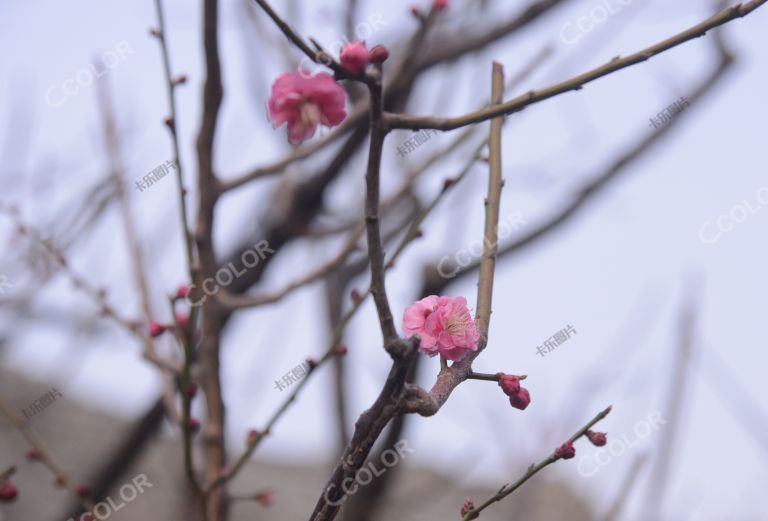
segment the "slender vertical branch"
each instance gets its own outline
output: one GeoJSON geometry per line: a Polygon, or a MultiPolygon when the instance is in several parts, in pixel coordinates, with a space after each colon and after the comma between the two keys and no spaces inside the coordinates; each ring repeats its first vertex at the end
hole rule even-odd
{"type": "MultiPolygon", "coordinates": [[[[483,339],[480,346],[480,350],[484,348],[487,342],[490,320],[496,257],[498,245],[498,225],[500,209],[500,197],[503,184],[501,177],[502,166],[501,151],[501,144],[503,117],[497,117],[491,121],[491,126],[489,140],[489,179],[487,196],[485,202],[485,219],[483,248],[478,285],[476,320],[483,339]]],[[[502,101],[504,92],[504,72],[501,64],[494,62],[492,72],[492,95],[491,104],[495,105],[502,101]]]]}

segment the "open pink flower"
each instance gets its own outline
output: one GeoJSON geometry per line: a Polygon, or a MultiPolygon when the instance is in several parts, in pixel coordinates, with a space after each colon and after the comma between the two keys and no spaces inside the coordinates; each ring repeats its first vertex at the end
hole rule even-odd
{"type": "Polygon", "coordinates": [[[466,299],[462,297],[453,298],[441,296],[429,296],[413,304],[406,309],[403,320],[403,327],[408,337],[418,334],[421,338],[420,351],[430,356],[439,354],[452,361],[460,361],[470,352],[477,350],[480,334],[467,306],[466,299]]]}
{"type": "Polygon", "coordinates": [[[339,125],[346,117],[345,103],[346,99],[345,91],[330,75],[322,73],[310,76],[305,73],[294,72],[283,74],[276,79],[272,86],[271,95],[268,102],[269,118],[276,128],[287,122],[289,142],[296,145],[314,136],[318,123],[330,127],[339,125]]]}

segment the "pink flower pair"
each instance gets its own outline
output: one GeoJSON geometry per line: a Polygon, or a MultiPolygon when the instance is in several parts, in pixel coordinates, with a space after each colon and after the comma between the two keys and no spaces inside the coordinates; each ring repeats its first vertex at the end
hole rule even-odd
{"type": "Polygon", "coordinates": [[[418,334],[421,339],[419,351],[430,356],[441,355],[449,360],[459,361],[465,358],[469,353],[477,350],[480,337],[476,324],[467,307],[467,303],[464,297],[453,298],[433,295],[420,300],[407,308],[404,314],[403,327],[408,337],[418,334]]]}

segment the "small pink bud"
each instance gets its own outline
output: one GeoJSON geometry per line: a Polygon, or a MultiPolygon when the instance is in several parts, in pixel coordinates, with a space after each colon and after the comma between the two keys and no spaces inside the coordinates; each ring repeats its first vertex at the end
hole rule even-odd
{"type": "Polygon", "coordinates": [[[175,299],[185,299],[189,295],[190,289],[188,285],[182,285],[178,287],[175,299]]]}
{"type": "Polygon", "coordinates": [[[434,11],[441,11],[445,9],[446,8],[448,4],[448,0],[434,0],[433,7],[434,11]]]}
{"type": "Polygon", "coordinates": [[[382,45],[375,45],[371,50],[369,54],[369,59],[371,63],[378,64],[384,63],[389,57],[389,52],[387,48],[382,45]]]}
{"type": "Polygon", "coordinates": [[[513,375],[509,375],[503,374],[499,379],[499,385],[502,389],[505,394],[510,397],[518,394],[520,390],[520,382],[519,377],[513,375]]]}
{"type": "Polygon", "coordinates": [[[346,355],[348,351],[347,347],[343,345],[339,345],[334,348],[334,355],[341,357],[346,355]]]}
{"type": "Polygon", "coordinates": [[[475,509],[475,506],[471,498],[467,497],[461,509],[460,514],[463,518],[467,513],[475,509]]]}
{"type": "Polygon", "coordinates": [[[190,398],[194,398],[196,395],[198,390],[198,386],[196,383],[192,382],[186,386],[185,391],[185,395],[190,398]]]}
{"type": "Polygon", "coordinates": [[[190,416],[188,424],[190,432],[195,433],[199,430],[200,426],[200,421],[195,418],[190,416]]]}
{"type": "Polygon", "coordinates": [[[587,437],[592,444],[598,447],[604,446],[607,442],[607,438],[606,433],[600,432],[596,432],[589,430],[585,433],[587,437]]]}
{"type": "Polygon", "coordinates": [[[176,317],[176,321],[178,325],[181,329],[185,329],[187,327],[188,321],[188,316],[185,314],[177,314],[176,317]]]}
{"type": "Polygon", "coordinates": [[[571,442],[567,442],[556,449],[554,453],[555,459],[570,459],[574,457],[576,452],[571,442]]]}
{"type": "Polygon", "coordinates": [[[8,480],[0,484],[0,502],[11,502],[15,500],[18,495],[18,491],[15,485],[9,480],[8,480]]]}
{"type": "Polygon", "coordinates": [[[362,42],[357,41],[348,44],[343,47],[340,54],[340,63],[346,70],[354,74],[360,74],[368,64],[370,60],[368,51],[365,44],[362,42]]]}
{"type": "Polygon", "coordinates": [[[26,454],[26,459],[31,462],[34,461],[38,461],[42,459],[42,455],[41,452],[35,449],[30,449],[26,454]]]}
{"type": "Polygon", "coordinates": [[[361,295],[357,289],[353,289],[351,292],[351,298],[354,304],[356,305],[360,303],[362,299],[361,295]]]}
{"type": "Polygon", "coordinates": [[[274,502],[274,494],[270,491],[265,491],[255,495],[254,498],[261,506],[265,508],[269,508],[274,502]]]}
{"type": "Polygon", "coordinates": [[[255,445],[258,440],[262,435],[259,431],[253,429],[248,432],[247,438],[247,442],[248,446],[252,446],[255,445]]]}
{"type": "Polygon", "coordinates": [[[520,410],[525,410],[529,405],[531,400],[529,391],[521,386],[517,393],[511,395],[509,399],[512,406],[520,410]]]}
{"type": "Polygon", "coordinates": [[[76,491],[78,495],[82,498],[88,498],[90,494],[90,490],[88,486],[81,484],[80,484],[76,486],[76,491]]]}
{"type": "Polygon", "coordinates": [[[167,328],[165,326],[153,321],[149,325],[149,333],[152,338],[155,338],[161,335],[165,332],[167,328]]]}

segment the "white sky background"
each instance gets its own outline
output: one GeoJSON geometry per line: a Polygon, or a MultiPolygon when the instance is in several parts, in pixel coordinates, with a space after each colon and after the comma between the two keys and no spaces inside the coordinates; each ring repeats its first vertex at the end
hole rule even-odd
{"type": "MultiPolygon", "coordinates": [[[[715,350],[754,398],[760,397],[768,358],[764,350],[768,207],[757,202],[756,191],[768,185],[766,138],[768,70],[768,6],[726,27],[726,37],[739,62],[714,92],[687,110],[675,131],[561,230],[498,266],[490,346],[476,364],[479,371],[528,374],[533,403],[524,413],[510,408],[499,388],[483,382],[464,383],[435,418],[412,418],[405,436],[416,450],[412,461],[452,472],[472,467],[465,479],[496,485],[515,478],[609,403],[615,410],[600,427],[616,439],[657,410],[663,418],[685,281],[696,273],[702,282],[697,348],[715,350]],[[760,210],[710,245],[699,239],[700,227],[745,199],[760,210]],[[534,348],[569,323],[579,333],[542,359],[534,348]]],[[[60,85],[102,52],[125,40],[134,52],[107,74],[123,135],[127,178],[136,180],[170,157],[170,142],[161,122],[167,111],[159,48],[147,29],[155,24],[154,1],[46,1],[0,3],[0,90],[3,202],[15,202],[28,222],[42,228],[105,174],[105,160],[95,87],[84,88],[58,109],[46,105],[45,94],[51,84],[60,85]]],[[[650,131],[649,118],[688,92],[712,68],[713,48],[706,37],[515,115],[505,127],[502,217],[520,210],[533,228],[561,206],[571,191],[650,131]]],[[[701,21],[715,10],[710,2],[635,1],[570,46],[558,40],[562,23],[587,13],[600,1],[575,1],[504,42],[451,66],[450,84],[444,67],[432,70],[409,107],[409,112],[456,115],[485,102],[492,58],[513,75],[548,42],[556,45],[555,55],[515,92],[545,86],[656,42],[701,21]]],[[[758,520],[768,509],[760,483],[766,484],[765,451],[730,413],[711,371],[694,370],[680,425],[664,517],[671,520],[758,520]]],[[[246,429],[260,426],[287,395],[273,389],[273,380],[322,349],[327,338],[321,286],[299,291],[275,307],[241,314],[227,336],[223,365],[231,442],[241,444],[246,429]]],[[[77,341],[50,328],[19,331],[2,363],[58,385],[65,394],[121,415],[138,415],[157,395],[161,383],[129,337],[117,332],[108,344],[78,346],[88,354],[82,364],[64,363],[77,341]]],[[[216,143],[216,167],[225,178],[282,156],[288,149],[284,131],[266,126],[264,105],[271,80],[284,69],[280,53],[251,44],[240,0],[222,0],[221,41],[225,96],[216,143]],[[248,60],[265,69],[260,77],[249,72],[248,60]]],[[[482,231],[484,172],[480,165],[425,224],[426,238],[413,245],[387,281],[396,316],[417,296],[421,266],[469,245],[482,231]]],[[[285,460],[325,459],[335,448],[335,426],[329,401],[330,369],[326,368],[313,381],[261,450],[261,457],[285,460]]],[[[170,176],[143,193],[134,191],[134,208],[145,244],[157,304],[184,279],[173,182],[170,176]]],[[[166,6],[173,68],[191,79],[178,93],[183,162],[191,176],[202,86],[199,2],[168,0],[166,6]]],[[[126,309],[136,309],[118,213],[112,210],[81,245],[72,264],[95,284],[113,287],[112,300],[126,309]]],[[[366,306],[348,329],[351,413],[355,416],[372,402],[389,367],[371,305],[366,306]]],[[[581,440],[575,460],[544,471],[568,481],[593,500],[599,513],[608,507],[636,456],[654,456],[665,426],[588,478],[578,475],[579,458],[596,450],[581,440]]],[[[222,254],[247,231],[239,224],[255,205],[268,205],[274,181],[263,181],[221,201],[216,232],[222,254]]],[[[379,13],[387,24],[368,43],[389,43],[415,28],[406,1],[361,1],[360,21],[379,13]]],[[[341,1],[314,2],[292,21],[302,33],[330,44],[344,32],[335,21],[341,1]]],[[[292,245],[266,272],[274,288],[329,254],[325,247],[292,245]]],[[[361,203],[362,177],[346,175],[325,201],[350,212],[361,203]]],[[[404,168],[395,148],[408,134],[390,135],[383,169],[385,190],[398,186],[404,168]]],[[[49,304],[91,311],[89,302],[60,280],[45,292],[49,304]]],[[[425,177],[419,191],[427,199],[464,163],[455,155],[425,177]]],[[[639,519],[651,468],[646,466],[624,519],[639,519]]],[[[511,17],[521,3],[496,1],[497,21],[511,17]]],[[[474,306],[473,280],[449,287],[450,295],[465,295],[474,306]]],[[[427,157],[445,138],[435,137],[411,155],[416,162],[427,157]]],[[[2,220],[3,258],[13,255],[9,224],[2,220]]],[[[467,2],[453,1],[447,17],[456,17],[467,2]]],[[[10,280],[23,289],[26,275],[9,271],[10,280]]],[[[719,364],[703,353],[703,369],[719,364]]],[[[460,19],[468,24],[477,16],[465,13],[460,19]]],[[[425,363],[436,372],[437,360],[425,363]]]]}

